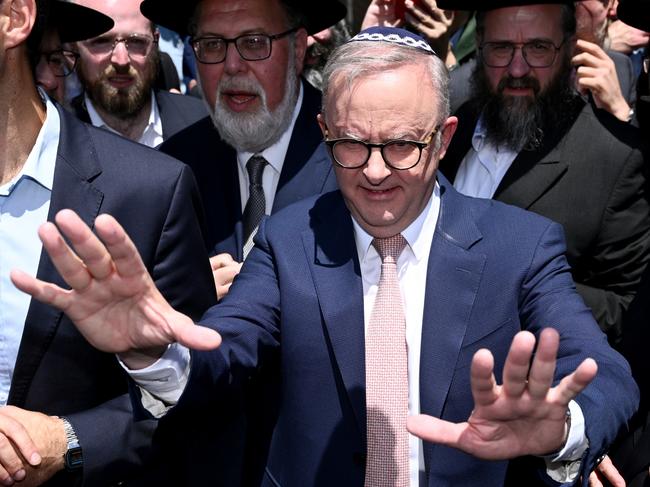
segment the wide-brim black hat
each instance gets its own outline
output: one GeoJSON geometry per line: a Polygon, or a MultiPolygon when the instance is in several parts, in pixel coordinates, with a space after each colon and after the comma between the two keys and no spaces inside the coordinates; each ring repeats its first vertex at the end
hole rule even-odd
{"type": "Polygon", "coordinates": [[[78,41],[95,37],[100,35],[112,29],[114,25],[114,21],[109,17],[95,10],[64,0],[51,0],[50,5],[49,18],[47,19],[48,25],[52,26],[57,29],[62,42],[69,42],[78,41]]]}
{"type": "Polygon", "coordinates": [[[517,6],[523,6],[539,4],[571,4],[575,2],[571,0],[485,0],[438,0],[437,3],[438,8],[448,10],[484,11],[492,10],[517,6]]]}
{"type": "Polygon", "coordinates": [[[617,10],[617,15],[620,20],[626,24],[644,31],[650,32],[650,0],[620,0],[617,10]]]}
{"type": "MultiPolygon", "coordinates": [[[[181,35],[188,35],[188,25],[195,8],[201,0],[144,0],[140,6],[142,14],[156,24],[171,29],[181,35]]],[[[309,34],[314,34],[332,26],[345,17],[347,11],[346,7],[337,0],[282,0],[305,17],[305,28],[309,34]]]]}

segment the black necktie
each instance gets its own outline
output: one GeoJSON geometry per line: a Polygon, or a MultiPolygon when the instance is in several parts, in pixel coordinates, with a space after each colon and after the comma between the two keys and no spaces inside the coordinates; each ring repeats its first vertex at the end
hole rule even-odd
{"type": "Polygon", "coordinates": [[[262,182],[262,177],[264,169],[268,163],[262,156],[254,155],[248,161],[246,165],[249,178],[249,197],[244,209],[243,218],[243,230],[244,244],[243,253],[245,258],[253,247],[253,237],[254,237],[261,219],[265,215],[266,203],[262,182]]]}

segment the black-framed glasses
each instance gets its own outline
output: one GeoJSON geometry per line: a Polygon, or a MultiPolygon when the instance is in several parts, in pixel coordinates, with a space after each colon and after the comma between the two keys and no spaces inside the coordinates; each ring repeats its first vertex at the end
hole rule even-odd
{"type": "Polygon", "coordinates": [[[535,40],[524,43],[498,42],[486,42],[480,45],[479,48],[484,64],[490,67],[505,67],[509,66],[513,59],[514,55],[516,49],[521,49],[523,57],[527,64],[533,68],[543,68],[551,66],[554,62],[558,52],[566,41],[564,39],[559,46],[555,46],[553,42],[546,40],[535,40]]]}
{"type": "Polygon", "coordinates": [[[298,30],[299,28],[295,27],[291,29],[275,35],[269,35],[260,33],[247,34],[241,35],[235,38],[226,38],[213,35],[209,35],[193,38],[189,41],[195,53],[197,61],[204,64],[218,64],[225,60],[229,43],[233,43],[242,59],[249,61],[255,61],[267,59],[271,56],[272,50],[272,44],[274,40],[280,39],[298,30]]]}
{"type": "Polygon", "coordinates": [[[71,74],[75,69],[79,55],[77,52],[65,49],[55,49],[57,50],[45,51],[41,51],[37,54],[45,60],[56,77],[65,77],[71,74]]]}
{"type": "Polygon", "coordinates": [[[118,43],[123,43],[128,53],[130,58],[144,58],[150,53],[152,48],[159,40],[155,37],[141,34],[132,34],[124,37],[116,36],[101,36],[81,42],[91,54],[98,56],[107,56],[111,55],[118,43]]]}
{"type": "Polygon", "coordinates": [[[336,164],[347,169],[354,169],[362,167],[368,162],[373,148],[378,148],[386,165],[395,170],[408,170],[417,165],[420,161],[423,149],[429,145],[440,128],[438,124],[423,141],[417,141],[406,139],[394,139],[381,143],[371,143],[352,138],[346,138],[328,139],[328,130],[325,131],[325,141],[336,164]]]}

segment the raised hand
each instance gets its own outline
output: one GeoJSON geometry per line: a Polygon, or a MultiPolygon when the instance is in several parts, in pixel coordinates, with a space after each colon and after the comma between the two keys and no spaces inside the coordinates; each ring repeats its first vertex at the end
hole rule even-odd
{"type": "Polygon", "coordinates": [[[529,332],[519,332],[514,338],[504,366],[503,385],[497,385],[493,372],[494,360],[492,354],[483,348],[474,355],[471,367],[471,386],[475,407],[467,422],[457,424],[424,415],[409,417],[407,426],[410,432],[427,441],[457,448],[482,459],[495,460],[509,459],[524,455],[546,455],[561,450],[566,440],[566,414],[569,402],[577,396],[595,377],[597,370],[596,362],[589,358],[582,362],[574,372],[562,379],[560,383],[552,387],[559,344],[559,336],[556,330],[549,328],[542,331],[534,359],[530,364],[535,344],[535,336],[529,332]]]}
{"type": "Polygon", "coordinates": [[[400,27],[405,21],[397,16],[396,5],[397,0],[372,0],[369,5],[361,25],[361,30],[374,26],[400,27]]]}
{"type": "Polygon", "coordinates": [[[176,341],[190,348],[206,350],[218,347],[221,339],[215,331],[194,325],[190,318],[174,310],[159,292],[144,265],[134,245],[122,227],[110,215],[100,215],[95,222],[96,236],[72,210],[63,210],[55,216],[56,225],[46,222],[39,230],[39,235],[55,266],[71,290],[65,290],[53,284],[41,281],[20,271],[12,271],[11,278],[17,287],[37,299],[64,311],[91,344],[102,351],[120,354],[123,361],[131,368],[141,368],[151,364],[161,355],[167,345],[176,341]],[[72,248],[67,245],[59,231],[70,241],[72,248]]]}
{"type": "Polygon", "coordinates": [[[577,88],[584,95],[588,90],[592,95],[596,106],[609,112],[623,121],[628,121],[630,116],[630,108],[622,94],[620,84],[613,61],[602,48],[593,43],[579,39],[576,44],[578,54],[573,57],[572,62],[577,68],[576,73],[577,88]]]}

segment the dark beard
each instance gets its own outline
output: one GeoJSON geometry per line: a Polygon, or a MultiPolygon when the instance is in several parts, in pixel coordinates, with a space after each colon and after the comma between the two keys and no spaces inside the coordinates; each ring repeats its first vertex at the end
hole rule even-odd
{"type": "Polygon", "coordinates": [[[146,105],[150,98],[151,89],[157,78],[159,59],[158,51],[154,49],[148,58],[142,73],[137,73],[133,67],[129,65],[124,68],[117,68],[110,64],[97,80],[89,80],[84,76],[83,69],[78,70],[79,77],[89,97],[95,105],[114,116],[122,120],[128,120],[136,117],[146,105]],[[115,88],[108,83],[108,78],[115,74],[129,74],[135,78],[135,83],[127,88],[115,88]]]}
{"type": "Polygon", "coordinates": [[[496,93],[492,92],[485,73],[485,69],[479,59],[473,73],[472,84],[473,102],[481,111],[488,139],[492,144],[516,151],[537,149],[542,144],[545,132],[551,129],[562,129],[572,121],[568,107],[576,101],[578,95],[574,89],[570,59],[566,57],[561,60],[562,64],[558,73],[545,90],[541,90],[538,80],[532,77],[514,78],[507,76],[499,82],[496,93]],[[503,91],[506,87],[519,88],[529,87],[533,89],[534,97],[519,97],[504,95],[503,91]]]}

